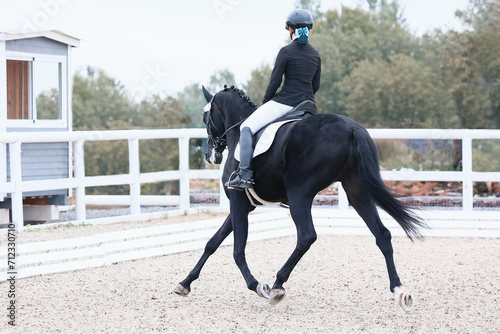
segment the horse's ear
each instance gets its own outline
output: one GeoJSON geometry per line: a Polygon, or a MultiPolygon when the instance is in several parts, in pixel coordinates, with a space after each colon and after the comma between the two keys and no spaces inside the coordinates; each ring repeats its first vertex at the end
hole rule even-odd
{"type": "Polygon", "coordinates": [[[211,101],[213,97],[213,95],[208,92],[206,88],[202,85],[202,90],[205,98],[207,102],[207,103],[211,101]]]}

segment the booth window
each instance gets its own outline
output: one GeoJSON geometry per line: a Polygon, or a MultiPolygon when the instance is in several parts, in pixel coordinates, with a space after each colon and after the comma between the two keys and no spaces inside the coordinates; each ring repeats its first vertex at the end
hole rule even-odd
{"type": "Polygon", "coordinates": [[[62,61],[32,58],[32,60],[25,60],[7,59],[7,88],[8,100],[7,115],[9,120],[25,120],[35,123],[39,121],[62,120],[63,116],[62,106],[63,104],[63,65],[62,61]]]}
{"type": "Polygon", "coordinates": [[[30,105],[30,91],[31,86],[30,82],[32,63],[27,61],[11,60],[7,60],[7,96],[8,104],[7,111],[8,119],[30,119],[31,117],[29,105],[30,105]]]}

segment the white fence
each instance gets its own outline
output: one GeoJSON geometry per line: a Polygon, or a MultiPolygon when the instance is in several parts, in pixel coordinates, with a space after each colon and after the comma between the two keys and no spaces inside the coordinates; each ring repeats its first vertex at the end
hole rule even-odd
{"type": "MultiPolygon", "coordinates": [[[[85,188],[90,187],[114,185],[130,185],[130,216],[139,216],[141,212],[140,207],[140,185],[146,183],[180,180],[180,196],[171,198],[166,203],[180,206],[181,209],[189,209],[189,179],[218,179],[220,175],[220,170],[189,170],[189,139],[206,137],[206,131],[202,129],[186,129],[174,130],[138,130],[96,131],[54,132],[32,133],[6,133],[0,134],[0,145],[5,144],[9,145],[11,176],[9,183],[0,173],[0,196],[4,193],[11,194],[12,202],[12,221],[19,231],[23,229],[23,214],[22,193],[30,191],[42,191],[58,189],[75,189],[75,199],[76,221],[82,222],[86,220],[85,188]],[[21,169],[21,144],[26,143],[41,143],[44,142],[67,142],[74,143],[73,161],[74,169],[73,175],[66,179],[27,181],[23,180],[21,169]],[[88,141],[110,141],[112,140],[127,140],[129,151],[129,173],[118,175],[92,176],[85,176],[84,143],[88,141]],[[139,140],[150,140],[153,139],[179,139],[179,170],[144,173],[140,173],[139,152],[139,140]]],[[[6,169],[5,164],[1,168],[6,169]]]]}
{"type": "MultiPolygon", "coordinates": [[[[11,171],[9,182],[6,178],[6,162],[4,158],[0,161],[0,198],[10,193],[12,200],[12,220],[18,230],[23,230],[23,192],[59,189],[75,189],[75,198],[76,222],[89,222],[86,218],[85,187],[116,185],[130,185],[130,215],[121,219],[141,219],[141,204],[140,185],[146,183],[178,180],[180,184],[179,197],[170,198],[169,204],[178,204],[181,210],[190,209],[189,179],[220,179],[220,170],[189,170],[189,139],[206,137],[205,129],[171,129],[167,130],[136,130],[102,131],[51,132],[35,133],[0,133],[0,154],[5,155],[7,144],[9,149],[11,171]],[[41,143],[44,142],[68,142],[74,144],[74,174],[66,179],[34,181],[24,181],[21,168],[21,144],[26,143],[41,143]],[[84,142],[89,141],[109,141],[111,140],[127,140],[129,149],[129,173],[120,175],[96,176],[85,176],[84,142]],[[139,150],[139,140],[172,139],[179,140],[179,170],[144,173],[140,173],[139,150]]],[[[463,170],[454,172],[430,171],[414,171],[410,172],[382,171],[382,177],[387,180],[453,181],[463,183],[463,212],[473,212],[473,182],[500,181],[500,172],[476,172],[472,170],[472,139],[500,139],[500,130],[451,130],[429,129],[370,129],[370,133],[374,139],[432,139],[436,140],[455,139],[462,140],[462,152],[463,170]]],[[[344,191],[339,192],[339,210],[348,209],[348,202],[344,191]]],[[[222,194],[219,205],[224,208],[228,207],[227,199],[222,194]]]]}

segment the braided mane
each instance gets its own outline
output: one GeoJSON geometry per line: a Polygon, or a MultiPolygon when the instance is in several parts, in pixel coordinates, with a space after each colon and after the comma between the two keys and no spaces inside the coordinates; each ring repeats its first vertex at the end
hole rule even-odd
{"type": "Polygon", "coordinates": [[[226,85],[224,85],[224,89],[222,90],[223,92],[230,91],[230,90],[236,92],[241,99],[248,103],[254,108],[258,108],[258,106],[246,95],[245,95],[244,91],[233,86],[233,85],[229,87],[226,85]]]}

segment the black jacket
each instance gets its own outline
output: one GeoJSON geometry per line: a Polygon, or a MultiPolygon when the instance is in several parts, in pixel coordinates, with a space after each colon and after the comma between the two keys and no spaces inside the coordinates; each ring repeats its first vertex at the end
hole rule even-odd
{"type": "Polygon", "coordinates": [[[297,38],[289,44],[283,47],[278,53],[269,84],[262,102],[264,103],[271,100],[290,106],[296,106],[305,100],[309,100],[314,101],[314,95],[320,87],[321,63],[321,59],[319,53],[314,47],[309,44],[299,46],[297,38]],[[281,91],[275,93],[281,85],[283,74],[285,78],[281,91]]]}

